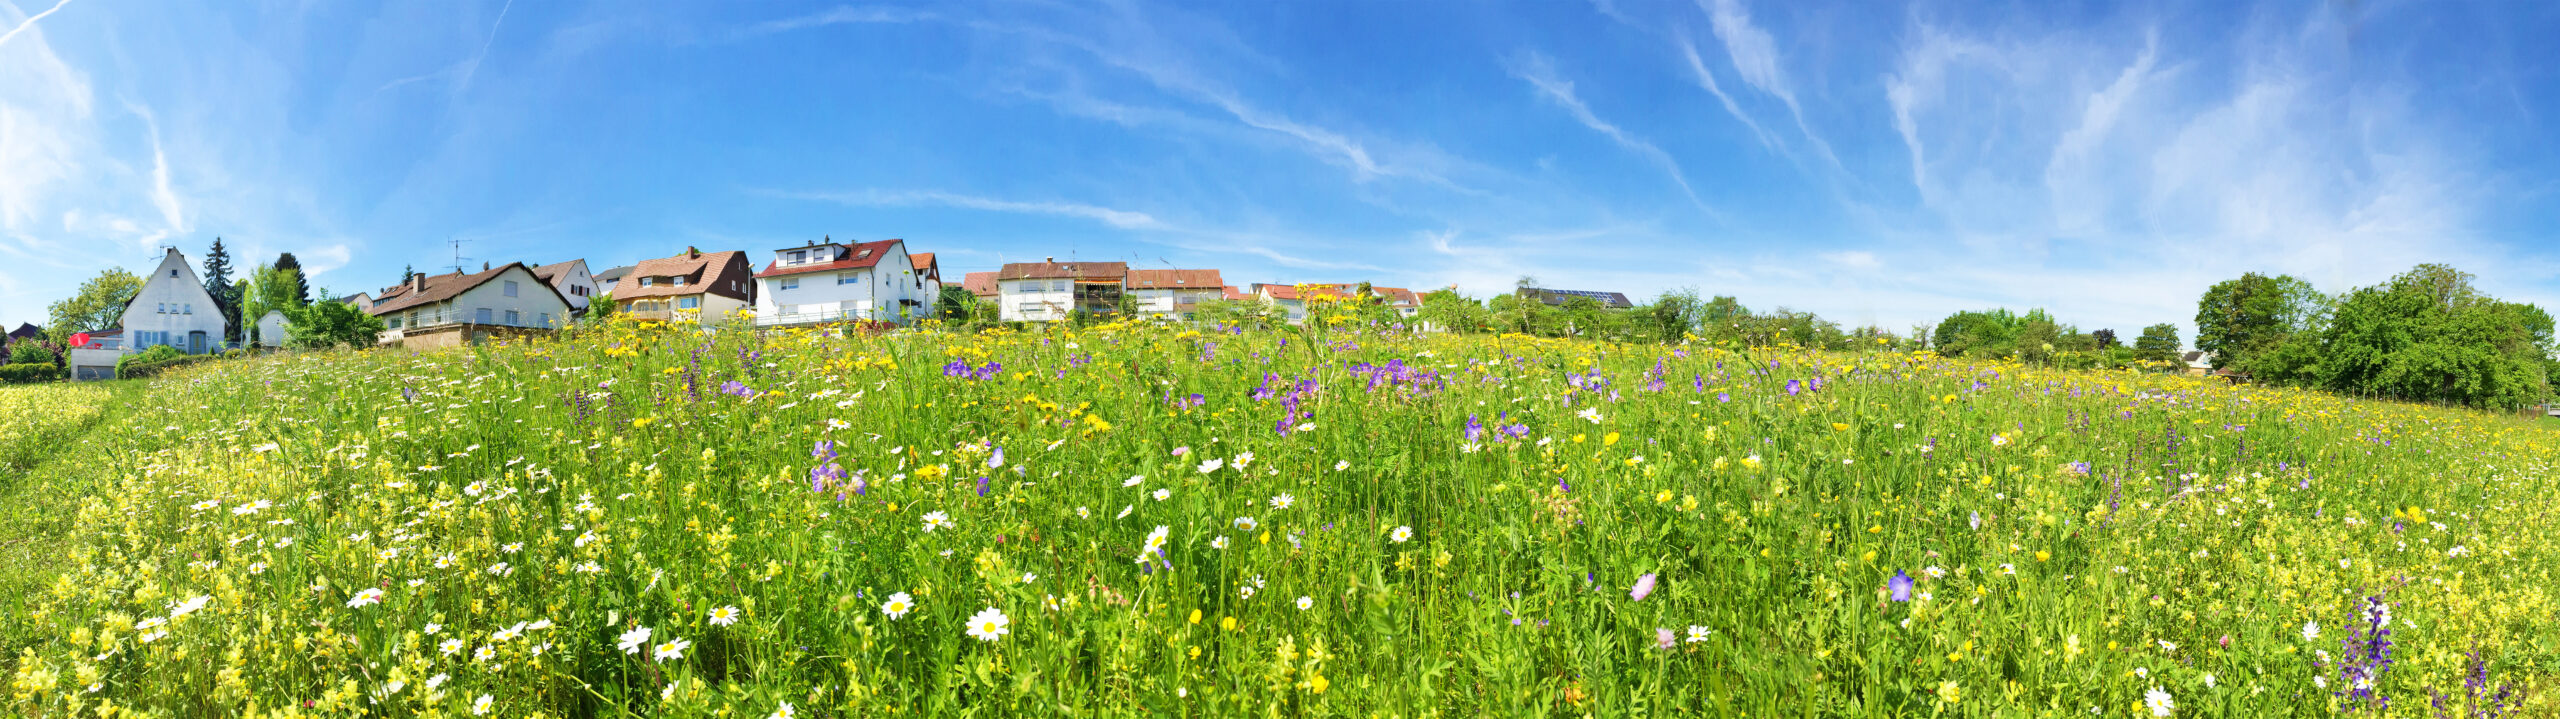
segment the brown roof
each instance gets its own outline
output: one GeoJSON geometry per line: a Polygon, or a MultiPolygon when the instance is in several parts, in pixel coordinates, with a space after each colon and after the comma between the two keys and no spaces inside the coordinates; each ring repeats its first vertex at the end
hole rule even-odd
{"type": "Polygon", "coordinates": [[[996,284],[997,271],[965,273],[963,287],[977,296],[986,297],[998,296],[1000,292],[996,284]]]}
{"type": "Polygon", "coordinates": [[[835,245],[822,245],[816,246],[829,248],[840,246],[845,248],[842,258],[829,263],[797,265],[785,268],[779,266],[779,260],[769,262],[766,268],[754,276],[759,278],[874,267],[887,255],[891,248],[901,246],[902,240],[893,239],[881,241],[835,245]]]}
{"type": "Polygon", "coordinates": [[[938,278],[938,269],[934,253],[927,252],[923,253],[914,253],[910,254],[911,265],[917,272],[938,278]]]}
{"type": "Polygon", "coordinates": [[[1128,289],[1212,289],[1224,287],[1219,270],[1146,269],[1142,270],[1129,270],[1126,275],[1128,289]]]}
{"type": "Polygon", "coordinates": [[[700,294],[713,294],[754,302],[752,275],[743,251],[698,252],[689,248],[688,252],[665,258],[644,260],[636,264],[630,273],[622,278],[611,293],[616,302],[639,298],[670,297],[700,294]],[[684,277],[684,284],[658,283],[645,287],[640,285],[641,278],[684,277]],[[738,282],[738,289],[731,288],[730,281],[738,282]]]}
{"type": "Polygon", "coordinates": [[[1126,263],[1118,262],[1041,262],[1037,263],[1007,263],[999,272],[998,280],[1070,278],[1087,281],[1121,281],[1129,274],[1126,263]]]}
{"type": "MultiPolygon", "coordinates": [[[[432,276],[422,276],[421,280],[402,284],[385,290],[366,311],[373,315],[385,315],[425,305],[448,301],[505,273],[509,270],[521,268],[531,273],[531,268],[521,263],[511,263],[471,274],[452,273],[432,276]],[[421,281],[425,287],[422,291],[418,286],[421,281]]],[[[568,303],[551,284],[538,278],[536,284],[553,293],[565,307],[568,303]]]]}
{"type": "Polygon", "coordinates": [[[582,260],[572,260],[531,268],[536,277],[546,282],[556,282],[558,277],[569,269],[571,265],[582,262],[582,260]]]}

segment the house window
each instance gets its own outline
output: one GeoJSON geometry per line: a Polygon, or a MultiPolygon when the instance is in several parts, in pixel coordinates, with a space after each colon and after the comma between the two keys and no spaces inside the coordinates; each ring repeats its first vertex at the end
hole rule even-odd
{"type": "Polygon", "coordinates": [[[683,309],[699,309],[700,299],[698,296],[687,296],[678,299],[678,308],[683,309]]]}
{"type": "Polygon", "coordinates": [[[164,314],[168,312],[167,303],[156,303],[156,308],[155,313],[164,314]]]}
{"type": "Polygon", "coordinates": [[[852,284],[858,281],[856,273],[839,273],[837,277],[837,284],[841,285],[852,284]]]}
{"type": "Polygon", "coordinates": [[[505,314],[505,323],[512,326],[521,326],[520,312],[517,310],[507,310],[505,314]]]}
{"type": "Polygon", "coordinates": [[[396,330],[401,328],[402,324],[402,318],[396,314],[386,319],[386,329],[396,330]]]}
{"type": "Polygon", "coordinates": [[[640,280],[640,286],[645,287],[654,286],[654,277],[642,277],[640,280]]]}
{"type": "Polygon", "coordinates": [[[673,286],[685,286],[687,277],[682,276],[675,276],[671,278],[673,286]]]}
{"type": "Polygon", "coordinates": [[[475,322],[482,324],[488,324],[492,322],[492,317],[493,313],[492,308],[476,308],[475,322]]]}
{"type": "Polygon", "coordinates": [[[796,290],[799,286],[799,280],[796,278],[786,278],[780,281],[780,289],[785,290],[796,290]]]}
{"type": "Polygon", "coordinates": [[[505,281],[503,291],[504,296],[509,297],[519,297],[519,283],[515,281],[505,281]]]}
{"type": "Polygon", "coordinates": [[[793,251],[788,254],[788,263],[795,264],[802,263],[806,257],[806,253],[802,251],[793,251]]]}
{"type": "Polygon", "coordinates": [[[188,303],[184,305],[184,309],[183,314],[192,315],[192,304],[188,303]]]}
{"type": "Polygon", "coordinates": [[[1067,283],[1063,280],[1054,280],[1049,283],[1049,291],[1058,292],[1067,290],[1067,283]]]}
{"type": "Polygon", "coordinates": [[[169,276],[174,278],[179,276],[179,270],[175,269],[172,269],[169,276]]]}

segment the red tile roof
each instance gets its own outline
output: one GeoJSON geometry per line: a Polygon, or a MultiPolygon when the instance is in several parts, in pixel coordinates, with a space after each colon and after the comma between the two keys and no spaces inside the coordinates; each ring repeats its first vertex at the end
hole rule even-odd
{"type": "Polygon", "coordinates": [[[1143,269],[1126,271],[1127,289],[1196,289],[1223,288],[1223,281],[1219,270],[1211,269],[1192,270],[1170,269],[1143,269]]]}
{"type": "Polygon", "coordinates": [[[938,266],[936,262],[935,254],[930,252],[923,253],[910,253],[910,262],[915,271],[931,279],[939,280],[938,266]]]}
{"type": "Polygon", "coordinates": [[[778,260],[769,263],[766,269],[756,274],[758,278],[774,277],[819,272],[868,268],[876,266],[892,249],[902,246],[902,240],[891,239],[881,241],[836,245],[819,245],[823,248],[844,247],[845,251],[839,259],[831,263],[797,265],[789,267],[781,267],[778,260]]]}
{"type": "Polygon", "coordinates": [[[1125,263],[1119,262],[1070,262],[1007,263],[998,274],[998,280],[1034,279],[1074,279],[1091,282],[1109,281],[1116,282],[1124,280],[1129,271],[1125,263]]]}
{"type": "Polygon", "coordinates": [[[999,295],[1000,291],[996,284],[997,272],[991,271],[984,272],[970,272],[965,274],[963,285],[965,289],[980,297],[991,297],[999,295]]]}

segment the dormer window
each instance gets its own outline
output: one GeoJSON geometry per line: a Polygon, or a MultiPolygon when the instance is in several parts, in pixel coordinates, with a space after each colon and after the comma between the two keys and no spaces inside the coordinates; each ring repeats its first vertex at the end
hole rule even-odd
{"type": "Polygon", "coordinates": [[[804,262],[808,257],[808,253],[804,251],[793,251],[788,254],[787,262],[791,264],[798,264],[804,262]]]}
{"type": "Polygon", "coordinates": [[[682,276],[675,276],[671,278],[672,282],[672,285],[680,287],[686,285],[686,277],[682,276]]]}
{"type": "Polygon", "coordinates": [[[645,287],[654,286],[655,282],[654,283],[655,278],[649,277],[642,277],[640,280],[640,286],[645,287]]]}

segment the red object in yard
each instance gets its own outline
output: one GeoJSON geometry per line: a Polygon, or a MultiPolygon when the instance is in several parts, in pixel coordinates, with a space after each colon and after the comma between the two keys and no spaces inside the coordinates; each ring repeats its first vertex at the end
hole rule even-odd
{"type": "Polygon", "coordinates": [[[76,333],[70,337],[70,346],[74,348],[88,348],[91,340],[89,334],[83,332],[76,333]]]}

